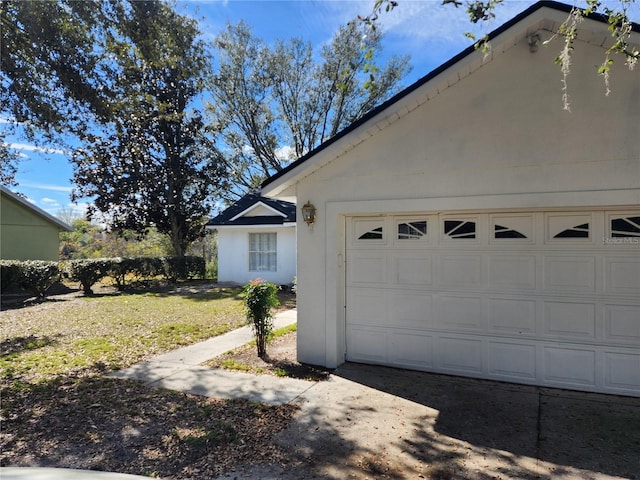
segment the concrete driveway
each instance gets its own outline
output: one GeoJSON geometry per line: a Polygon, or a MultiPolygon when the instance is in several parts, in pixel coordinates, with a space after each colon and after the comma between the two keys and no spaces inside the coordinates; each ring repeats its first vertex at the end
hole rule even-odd
{"type": "Polygon", "coordinates": [[[302,408],[295,423],[277,438],[277,442],[291,451],[291,460],[285,465],[266,465],[230,473],[225,479],[243,478],[286,479],[354,478],[433,479],[466,479],[477,480],[500,479],[604,479],[617,478],[640,479],[640,398],[620,397],[524,386],[355,364],[344,364],[329,381],[316,384],[299,398],[302,408]]]}

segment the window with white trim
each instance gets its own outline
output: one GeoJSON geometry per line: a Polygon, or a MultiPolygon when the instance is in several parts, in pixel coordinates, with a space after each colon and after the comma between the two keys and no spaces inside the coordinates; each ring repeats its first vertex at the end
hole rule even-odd
{"type": "Polygon", "coordinates": [[[249,271],[277,271],[277,233],[249,233],[249,271]]]}
{"type": "Polygon", "coordinates": [[[398,240],[421,240],[425,238],[427,234],[427,220],[418,220],[414,221],[401,222],[397,224],[397,235],[398,240]]]}
{"type": "Polygon", "coordinates": [[[387,231],[386,233],[385,219],[378,217],[374,219],[366,218],[360,218],[354,219],[353,239],[356,244],[365,245],[380,245],[386,243],[387,231]]]}
{"type": "Polygon", "coordinates": [[[460,220],[456,219],[444,220],[444,232],[447,237],[453,239],[476,239],[476,222],[471,220],[464,219],[460,220]]]}
{"type": "Polygon", "coordinates": [[[569,244],[572,242],[592,242],[592,228],[595,223],[593,213],[561,213],[545,213],[546,221],[546,237],[548,242],[553,243],[564,243],[569,244]]]}
{"type": "Polygon", "coordinates": [[[610,219],[610,229],[612,238],[640,238],[640,216],[615,216],[610,219]]]}

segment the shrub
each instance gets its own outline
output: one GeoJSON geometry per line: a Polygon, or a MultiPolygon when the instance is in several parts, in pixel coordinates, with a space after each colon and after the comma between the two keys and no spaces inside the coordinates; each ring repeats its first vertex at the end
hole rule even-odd
{"type": "Polygon", "coordinates": [[[25,269],[23,275],[24,288],[33,291],[38,297],[44,297],[47,290],[54,284],[60,280],[60,270],[57,262],[41,261],[27,261],[25,264],[25,269]]]}
{"type": "Polygon", "coordinates": [[[139,280],[148,280],[164,274],[164,269],[162,257],[137,257],[132,260],[132,273],[137,276],[139,280]]]}
{"type": "Polygon", "coordinates": [[[207,264],[206,262],[205,273],[205,278],[208,279],[212,280],[217,281],[218,269],[217,259],[213,257],[207,264]]]}
{"type": "Polygon", "coordinates": [[[203,257],[193,256],[185,256],[186,262],[186,279],[192,279],[198,277],[202,279],[206,279],[206,262],[203,257]]]}
{"type": "Polygon", "coordinates": [[[92,259],[72,260],[69,264],[71,279],[80,282],[84,295],[90,295],[94,294],[91,287],[99,280],[109,275],[118,259],[103,259],[92,259]]]}
{"type": "Polygon", "coordinates": [[[121,291],[125,290],[127,278],[131,275],[136,273],[136,259],[132,258],[119,258],[119,257],[111,259],[108,275],[115,281],[117,289],[121,291]]]}
{"type": "Polygon", "coordinates": [[[10,260],[2,260],[0,263],[0,285],[3,292],[12,291],[17,291],[21,289],[22,285],[21,283],[23,270],[21,266],[23,262],[10,260]]]}
{"type": "Polygon", "coordinates": [[[18,290],[23,289],[31,292],[40,297],[44,297],[47,290],[60,279],[60,270],[57,262],[43,261],[2,261],[0,264],[0,280],[3,290],[18,290]]]}
{"type": "Polygon", "coordinates": [[[266,356],[266,344],[270,338],[273,330],[273,323],[271,310],[280,304],[277,296],[278,286],[260,279],[256,279],[248,283],[243,290],[246,310],[247,320],[252,326],[255,336],[258,356],[262,358],[266,356]]]}
{"type": "Polygon", "coordinates": [[[205,271],[205,262],[202,257],[188,256],[183,257],[162,257],[165,278],[173,283],[177,282],[178,279],[192,279],[198,276],[204,279],[205,271]]]}

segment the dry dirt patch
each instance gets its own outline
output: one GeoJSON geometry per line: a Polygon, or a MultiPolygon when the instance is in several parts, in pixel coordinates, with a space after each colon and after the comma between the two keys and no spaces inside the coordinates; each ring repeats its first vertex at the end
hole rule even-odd
{"type": "Polygon", "coordinates": [[[296,332],[294,331],[274,338],[267,346],[267,357],[263,358],[258,357],[256,345],[249,344],[230,351],[205,363],[206,366],[244,371],[249,373],[291,377],[313,381],[327,380],[331,372],[324,368],[297,362],[296,345],[296,332]]]}
{"type": "Polygon", "coordinates": [[[263,462],[281,462],[287,453],[272,443],[273,436],[289,425],[298,407],[290,405],[268,406],[241,400],[226,400],[212,399],[160,389],[152,389],[137,382],[93,377],[54,380],[38,386],[25,387],[3,399],[3,425],[0,437],[0,465],[5,466],[46,466],[111,471],[173,479],[214,478],[237,466],[263,462]]]}

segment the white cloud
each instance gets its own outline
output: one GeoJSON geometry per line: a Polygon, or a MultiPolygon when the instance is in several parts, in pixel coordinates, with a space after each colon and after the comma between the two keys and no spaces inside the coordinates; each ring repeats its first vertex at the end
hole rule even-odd
{"type": "Polygon", "coordinates": [[[535,2],[531,0],[523,0],[507,1],[495,9],[496,18],[484,23],[475,25],[470,22],[469,17],[464,6],[457,8],[451,4],[444,5],[439,1],[412,1],[402,2],[391,12],[381,15],[382,30],[390,35],[402,37],[407,41],[409,45],[417,43],[424,45],[427,41],[439,43],[453,43],[459,46],[465,46],[472,43],[463,35],[467,32],[472,32],[478,37],[490,32],[530,6],[535,2]]]}
{"type": "Polygon", "coordinates": [[[69,193],[72,191],[72,187],[70,186],[53,185],[47,184],[36,183],[20,182],[20,185],[24,187],[45,190],[63,192],[69,193]]]}
{"type": "MultiPolygon", "coordinates": [[[[534,4],[536,0],[506,0],[494,10],[495,18],[475,25],[471,24],[465,5],[457,8],[452,4],[443,5],[441,0],[429,0],[425,1],[405,0],[390,12],[383,12],[380,16],[380,22],[385,33],[404,37],[410,42],[423,42],[427,40],[453,41],[457,43],[469,43],[464,37],[464,32],[471,32],[480,36],[497,28],[534,4]]],[[[616,9],[621,9],[619,0],[603,0],[601,10],[606,6],[616,9]]],[[[630,5],[629,10],[630,18],[635,19],[640,11],[640,5],[630,5]]],[[[576,0],[575,5],[581,7],[587,7],[587,0],[576,0]]]]}
{"type": "Polygon", "coordinates": [[[69,222],[73,219],[78,218],[85,218],[89,203],[80,203],[76,204],[72,203],[68,203],[65,205],[60,204],[58,201],[42,198],[39,207],[51,215],[69,222]]]}
{"type": "Polygon", "coordinates": [[[55,154],[64,155],[68,153],[63,150],[59,149],[50,148],[35,146],[35,145],[16,143],[7,143],[6,145],[10,148],[18,150],[30,151],[39,152],[50,154],[55,154]]]}
{"type": "Polygon", "coordinates": [[[85,217],[87,211],[90,204],[91,203],[84,202],[80,203],[68,203],[63,209],[70,211],[74,215],[80,217],[85,217]]]}
{"type": "Polygon", "coordinates": [[[23,126],[27,125],[27,122],[22,122],[18,121],[13,117],[9,117],[0,115],[0,124],[6,124],[16,126],[23,126]]]}
{"type": "Polygon", "coordinates": [[[278,159],[290,161],[295,158],[294,148],[288,146],[277,148],[275,153],[278,159]]]}

